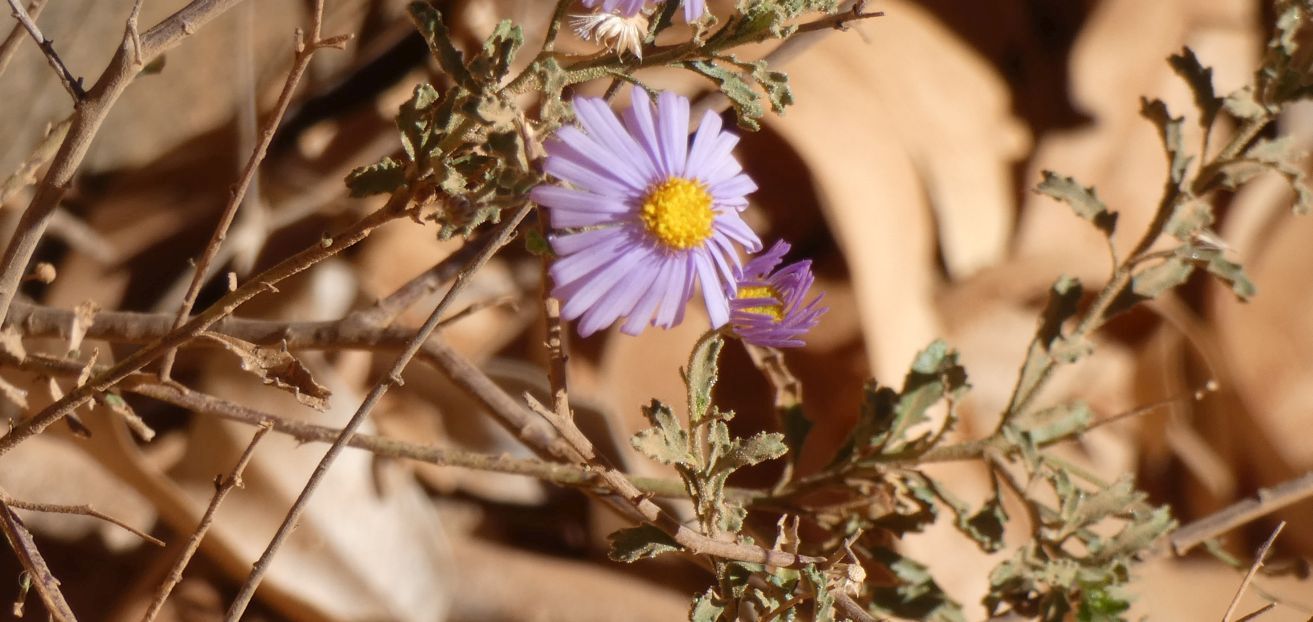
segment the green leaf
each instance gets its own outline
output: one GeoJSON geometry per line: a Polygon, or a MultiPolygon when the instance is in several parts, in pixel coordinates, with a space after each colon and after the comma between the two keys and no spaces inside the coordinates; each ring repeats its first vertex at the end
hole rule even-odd
{"type": "Polygon", "coordinates": [[[539,118],[545,131],[550,131],[555,129],[569,117],[570,111],[562,95],[567,81],[566,73],[557,60],[549,57],[536,63],[532,66],[542,91],[541,103],[538,113],[539,118]]]}
{"type": "Polygon", "coordinates": [[[1240,264],[1229,261],[1219,255],[1211,258],[1206,265],[1207,271],[1230,285],[1234,294],[1242,301],[1247,301],[1257,294],[1256,287],[1248,277],[1240,264]]]}
{"type": "Polygon", "coordinates": [[[1163,144],[1169,158],[1171,181],[1179,187],[1183,182],[1191,159],[1184,149],[1182,132],[1183,118],[1171,116],[1165,104],[1161,100],[1141,98],[1141,115],[1152,122],[1158,130],[1163,144]]]}
{"type": "Polygon", "coordinates": [[[783,72],[770,70],[766,61],[760,60],[753,63],[752,76],[764,90],[770,102],[772,111],[778,114],[783,112],[786,107],[793,104],[794,100],[788,79],[788,75],[783,72]]]}
{"type": "Polygon", "coordinates": [[[643,414],[656,426],[641,431],[631,438],[631,444],[634,448],[655,461],[670,465],[690,465],[694,463],[694,458],[689,449],[689,437],[669,408],[654,399],[649,406],[643,408],[643,414]]]}
{"type": "Polygon", "coordinates": [[[1105,541],[1092,551],[1093,561],[1104,562],[1136,554],[1146,549],[1160,537],[1172,530],[1177,524],[1168,507],[1159,507],[1146,512],[1138,513],[1134,521],[1127,525],[1113,537],[1105,541]]]}
{"type": "Polygon", "coordinates": [[[696,598],[693,602],[690,612],[690,622],[717,622],[725,610],[725,606],[718,603],[718,598],[713,588],[708,588],[706,592],[696,598]]]}
{"type": "Polygon", "coordinates": [[[488,85],[499,85],[508,75],[515,56],[524,41],[522,29],[510,20],[501,20],[484,44],[481,53],[469,62],[469,70],[481,82],[488,85]]]}
{"type": "Polygon", "coordinates": [[[442,14],[434,7],[423,1],[414,1],[409,6],[409,16],[419,32],[423,36],[440,68],[457,83],[472,91],[480,90],[465,66],[463,55],[454,45],[451,35],[444,22],[442,14]]]}
{"type": "Polygon", "coordinates": [[[814,604],[812,618],[813,622],[831,622],[835,621],[834,598],[829,589],[828,581],[824,573],[811,563],[801,569],[801,574],[806,580],[810,591],[814,596],[814,604]]]}
{"type": "Polygon", "coordinates": [[[1169,63],[1173,69],[1187,84],[1193,93],[1196,105],[1200,112],[1199,125],[1206,130],[1211,127],[1222,105],[1222,100],[1215,94],[1212,79],[1212,68],[1204,67],[1190,47],[1184,47],[1180,54],[1175,54],[1169,57],[1169,63]]]}
{"type": "Polygon", "coordinates": [[[1093,413],[1084,402],[1075,402],[1070,404],[1060,405],[1037,411],[1018,414],[1007,423],[1028,437],[1035,445],[1041,445],[1058,440],[1072,437],[1087,429],[1093,418],[1093,413]]]}
{"type": "Polygon", "coordinates": [[[1008,517],[998,497],[992,497],[983,505],[979,511],[963,520],[960,514],[958,527],[980,546],[982,550],[988,553],[993,553],[1002,550],[1005,525],[1008,517]]]}
{"type": "Polygon", "coordinates": [[[793,404],[780,410],[781,423],[787,447],[792,450],[791,459],[796,463],[800,456],[800,452],[813,426],[812,422],[806,417],[801,404],[793,404]]]}
{"type": "Polygon", "coordinates": [[[1169,258],[1136,274],[1132,278],[1132,284],[1131,291],[1142,299],[1152,299],[1164,292],[1184,284],[1192,273],[1194,268],[1193,264],[1180,256],[1169,258]]]}
{"type": "Polygon", "coordinates": [[[613,561],[629,563],[681,550],[681,546],[665,532],[658,528],[650,525],[642,525],[637,527],[621,529],[608,535],[610,546],[608,557],[613,561]]]}
{"type": "MultiPolygon", "coordinates": [[[[1293,208],[1296,214],[1306,214],[1313,210],[1313,190],[1310,186],[1301,161],[1307,155],[1296,150],[1294,139],[1288,135],[1274,140],[1260,139],[1245,152],[1245,159],[1282,175],[1296,193],[1297,200],[1293,208]]],[[[1232,173],[1227,178],[1228,183],[1234,183],[1238,179],[1242,182],[1247,180],[1242,173],[1232,173]]]]}
{"type": "Polygon", "coordinates": [[[386,157],[377,163],[360,167],[352,171],[345,180],[351,197],[361,197],[379,194],[390,194],[405,185],[405,164],[390,157],[386,157]]]}
{"type": "Polygon", "coordinates": [[[1072,533],[1082,528],[1091,527],[1108,517],[1126,510],[1143,501],[1148,496],[1135,488],[1134,481],[1129,475],[1124,475],[1112,484],[1091,494],[1073,487],[1066,495],[1060,489],[1059,494],[1063,506],[1061,517],[1064,523],[1061,535],[1072,533]]]}
{"type": "Polygon", "coordinates": [[[1121,615],[1130,609],[1131,604],[1128,600],[1115,596],[1111,589],[1095,588],[1083,592],[1080,605],[1077,612],[1077,622],[1119,622],[1123,619],[1121,615]]]}
{"type": "Polygon", "coordinates": [[[1229,94],[1223,101],[1223,106],[1228,113],[1240,120],[1255,120],[1267,117],[1270,113],[1268,109],[1257,101],[1253,87],[1247,86],[1229,94]]]}
{"type": "Polygon", "coordinates": [[[1182,202],[1175,207],[1165,226],[1164,231],[1181,241],[1189,242],[1198,234],[1204,231],[1214,223],[1214,216],[1211,204],[1201,200],[1191,200],[1182,202]]]}
{"type": "Polygon", "coordinates": [[[1020,372],[1016,394],[1028,393],[1045,378],[1047,369],[1052,361],[1073,362],[1088,351],[1088,345],[1082,342],[1070,342],[1064,335],[1063,326],[1067,321],[1076,316],[1083,293],[1083,288],[1077,279],[1063,274],[1051,287],[1045,307],[1040,316],[1035,338],[1030,345],[1020,372]]]}
{"type": "Polygon", "coordinates": [[[877,586],[872,588],[872,600],[883,613],[899,617],[937,622],[965,622],[965,617],[959,605],[949,597],[935,581],[925,566],[886,548],[878,548],[872,551],[872,557],[892,572],[898,583],[894,586],[877,586]]]}
{"type": "Polygon", "coordinates": [[[877,408],[893,407],[892,417],[880,412],[873,413],[876,420],[890,420],[887,433],[879,439],[880,452],[891,453],[907,448],[909,441],[905,436],[913,426],[930,420],[925,412],[932,406],[947,396],[957,396],[968,388],[966,372],[958,363],[957,353],[944,342],[937,340],[917,354],[904,381],[903,389],[891,405],[887,396],[871,405],[877,408]]]}
{"type": "Polygon", "coordinates": [[[730,448],[716,463],[714,467],[716,471],[731,471],[781,457],[788,451],[782,434],[762,432],[745,439],[735,439],[730,448]]]}
{"type": "Polygon", "coordinates": [[[1051,287],[1045,307],[1040,317],[1040,325],[1037,331],[1037,340],[1047,349],[1064,337],[1062,326],[1077,314],[1084,289],[1078,279],[1062,274],[1051,287]]]}
{"type": "Polygon", "coordinates": [[[1097,196],[1092,187],[1083,187],[1072,178],[1059,175],[1047,170],[1042,173],[1043,179],[1035,191],[1068,204],[1080,217],[1092,223],[1108,237],[1112,236],[1115,230],[1117,214],[1108,210],[1106,206],[1097,196]]]}
{"type": "Polygon", "coordinates": [[[724,342],[720,336],[700,340],[690,358],[685,380],[687,385],[689,414],[692,425],[697,425],[705,416],[712,403],[712,394],[718,375],[718,361],[724,342]]]}
{"type": "Polygon", "coordinates": [[[722,502],[722,503],[717,519],[717,526],[723,532],[729,534],[737,534],[742,530],[747,511],[740,505],[730,502],[722,502]]]}
{"type": "Polygon", "coordinates": [[[439,128],[433,122],[432,112],[435,104],[439,102],[440,96],[434,87],[426,83],[421,83],[416,86],[410,99],[400,107],[396,121],[398,128],[401,132],[401,140],[402,146],[411,161],[422,163],[428,160],[430,144],[435,144],[439,128]]]}
{"type": "Polygon", "coordinates": [[[726,68],[709,61],[692,61],[684,64],[687,68],[715,82],[721,91],[730,101],[735,110],[739,126],[746,130],[755,131],[761,128],[758,119],[764,116],[765,110],[759,100],[759,96],[752,83],[745,79],[740,72],[726,68]]]}
{"type": "Polygon", "coordinates": [[[542,235],[538,230],[530,228],[525,231],[524,245],[527,251],[532,254],[539,257],[546,257],[550,258],[556,256],[547,238],[542,235]]]}

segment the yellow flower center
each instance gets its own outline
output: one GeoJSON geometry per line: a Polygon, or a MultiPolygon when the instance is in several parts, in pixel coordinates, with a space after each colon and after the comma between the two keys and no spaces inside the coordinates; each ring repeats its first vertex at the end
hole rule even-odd
{"type": "Polygon", "coordinates": [[[713,199],[701,182],[680,178],[670,178],[651,187],[642,204],[640,217],[646,229],[662,243],[673,250],[685,250],[701,245],[710,237],[715,214],[712,208],[713,199]]]}
{"type": "Polygon", "coordinates": [[[777,323],[781,321],[784,315],[779,293],[769,286],[751,286],[740,288],[737,293],[737,299],[770,299],[776,301],[775,304],[769,305],[750,307],[741,310],[745,312],[767,316],[777,323]]]}

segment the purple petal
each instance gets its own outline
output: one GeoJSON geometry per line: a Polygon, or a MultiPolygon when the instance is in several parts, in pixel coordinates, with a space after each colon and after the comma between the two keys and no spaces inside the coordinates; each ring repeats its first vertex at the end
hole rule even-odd
{"type": "Polygon", "coordinates": [[[668,276],[673,268],[673,262],[658,262],[654,275],[647,289],[630,311],[621,331],[626,334],[637,335],[647,326],[652,319],[653,312],[662,298],[662,284],[668,282],[668,276]]]}
{"type": "Polygon", "coordinates": [[[596,137],[601,144],[605,145],[613,161],[625,163],[639,174],[638,187],[646,187],[659,173],[650,159],[646,157],[642,148],[624,128],[605,100],[594,98],[575,98],[574,103],[576,114],[591,136],[596,137]]]}
{"type": "Polygon", "coordinates": [[[726,323],[729,318],[728,302],[722,289],[718,286],[720,281],[715,278],[714,270],[711,266],[708,259],[699,254],[694,254],[695,263],[705,305],[713,328],[718,328],[726,323]]]}
{"type": "Polygon", "coordinates": [[[550,241],[555,253],[563,258],[567,256],[571,256],[584,250],[592,251],[596,248],[603,248],[603,243],[617,243],[625,237],[614,228],[608,228],[564,235],[553,236],[550,241]],[[608,242],[613,239],[616,242],[608,242]]]}
{"type": "Polygon", "coordinates": [[[661,156],[660,145],[651,100],[647,93],[643,89],[633,88],[631,94],[631,107],[623,113],[626,127],[647,155],[654,168],[660,168],[661,156]]]}
{"type": "Polygon", "coordinates": [[[668,176],[684,176],[687,158],[689,118],[689,100],[670,91],[665,91],[660,94],[658,104],[658,128],[664,173],[668,176]]]}
{"type": "Polygon", "coordinates": [[[723,124],[720,116],[709,109],[705,114],[694,137],[686,165],[686,176],[694,176],[703,169],[710,155],[710,151],[721,131],[723,124]]]}

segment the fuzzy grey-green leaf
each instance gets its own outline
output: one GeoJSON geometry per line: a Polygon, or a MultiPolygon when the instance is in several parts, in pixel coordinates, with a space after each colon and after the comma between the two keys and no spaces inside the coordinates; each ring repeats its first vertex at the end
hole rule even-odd
{"type": "Polygon", "coordinates": [[[1196,105],[1200,112],[1199,125],[1206,130],[1212,125],[1222,105],[1222,100],[1215,94],[1212,78],[1212,68],[1203,66],[1191,48],[1185,46],[1180,53],[1169,56],[1169,63],[1173,69],[1187,84],[1190,88],[1194,97],[1196,105]]]}
{"type": "Polygon", "coordinates": [[[614,561],[628,563],[678,551],[682,548],[676,541],[659,528],[649,525],[642,525],[637,527],[621,529],[609,535],[610,547],[608,557],[614,561]]]}
{"type": "Polygon", "coordinates": [[[690,418],[695,423],[702,419],[710,407],[712,399],[712,392],[717,381],[719,356],[724,344],[723,339],[717,336],[700,341],[694,351],[690,356],[689,367],[686,373],[690,418]]]}
{"type": "Polygon", "coordinates": [[[389,194],[400,188],[405,182],[405,171],[404,164],[390,157],[386,157],[382,160],[374,164],[363,166],[352,171],[345,180],[350,196],[356,198],[378,194],[389,194]]]}
{"type": "Polygon", "coordinates": [[[1042,171],[1043,179],[1035,191],[1068,204],[1080,217],[1090,222],[1107,236],[1111,238],[1116,226],[1117,214],[1109,210],[1097,196],[1093,187],[1084,187],[1070,177],[1062,176],[1050,171],[1042,171]]]}
{"type": "Polygon", "coordinates": [[[670,465],[691,464],[694,458],[689,450],[689,438],[687,433],[680,425],[677,419],[668,407],[654,400],[651,404],[643,409],[644,413],[655,426],[641,431],[631,438],[631,444],[634,448],[655,461],[670,465]]]}

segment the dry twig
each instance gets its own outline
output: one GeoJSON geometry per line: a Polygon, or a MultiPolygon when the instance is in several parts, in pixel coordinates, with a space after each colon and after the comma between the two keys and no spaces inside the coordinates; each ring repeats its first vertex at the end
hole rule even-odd
{"type": "Polygon", "coordinates": [[[1170,536],[1172,551],[1177,555],[1183,555],[1196,546],[1219,535],[1297,502],[1313,496],[1313,471],[1272,487],[1260,489],[1254,498],[1245,499],[1219,511],[1177,529],[1170,536]]]}
{"type": "MultiPolygon", "coordinates": [[[[1258,549],[1254,562],[1252,563],[1222,618],[1222,622],[1230,622],[1233,615],[1243,595],[1264,563],[1274,542],[1284,528],[1286,524],[1283,520],[1273,531],[1266,541],[1258,549]]],[[[1256,614],[1249,614],[1244,619],[1251,619],[1256,614]]]]}
{"type": "Polygon", "coordinates": [[[39,433],[50,425],[71,414],[74,410],[163,355],[167,351],[197,336],[233,312],[242,304],[265,291],[275,291],[276,284],[361,241],[376,228],[402,215],[411,201],[412,191],[403,190],[394,195],[385,206],[359,220],[340,234],[310,247],[272,267],[224,297],[200,314],[193,317],[180,328],[166,333],[130,355],[113,367],[93,377],[35,415],[15,426],[0,439],[0,456],[24,440],[39,433]]]}
{"type": "Polygon", "coordinates": [[[21,520],[4,500],[0,500],[0,527],[30,578],[52,619],[61,622],[75,622],[76,618],[59,588],[60,582],[55,578],[35,544],[30,533],[23,524],[21,520]]]}
{"type": "Polygon", "coordinates": [[[8,0],[13,16],[37,44],[50,65],[59,77],[62,84],[74,100],[75,105],[79,104],[85,96],[85,91],[82,85],[82,79],[74,76],[54,49],[53,42],[44,35],[19,0],[8,0]]]}
{"type": "Polygon", "coordinates": [[[136,29],[136,15],[140,5],[136,2],[125,26],[125,33],[119,48],[102,74],[78,102],[67,134],[13,233],[0,261],[0,322],[6,316],[30,261],[49,223],[52,214],[72,182],[93,140],[111,109],[131,81],[151,62],[242,0],[194,0],[143,34],[136,29]]]}
{"type": "Polygon", "coordinates": [[[211,501],[197,526],[157,592],[143,618],[143,622],[151,622],[159,613],[174,587],[181,581],[183,572],[192,558],[209,529],[220,505],[233,488],[242,486],[242,473],[253,456],[254,450],[259,442],[272,428],[268,423],[258,428],[228,477],[216,477],[216,489],[211,501]]]}
{"type": "Polygon", "coordinates": [[[236,596],[226,616],[228,622],[235,622],[240,619],[276,554],[303,512],[306,505],[331,465],[378,402],[391,386],[404,384],[400,375],[436,329],[448,307],[472,276],[498,251],[515,236],[517,227],[532,208],[532,204],[526,203],[513,216],[501,225],[499,233],[489,240],[480,253],[457,277],[424,324],[405,347],[388,372],[378,381],[321,460],[274,536],[236,596]]]}
{"type": "MultiPolygon", "coordinates": [[[[3,74],[9,63],[15,55],[24,34],[23,24],[21,22],[16,24],[9,34],[0,45],[0,76],[3,74]]],[[[32,0],[28,5],[26,10],[29,18],[33,20],[37,19],[48,0],[32,0]]]]}
{"type": "Polygon", "coordinates": [[[105,521],[119,527],[148,542],[157,546],[164,546],[164,542],[134,527],[119,519],[95,509],[90,504],[76,505],[37,503],[15,499],[0,490],[0,501],[12,508],[36,512],[85,516],[105,521]]]}
{"type": "MultiPolygon", "coordinates": [[[[309,36],[298,30],[296,52],[293,64],[279,97],[273,113],[261,130],[259,141],[249,157],[236,183],[233,187],[211,238],[196,263],[193,277],[177,313],[173,328],[179,329],[188,319],[196,299],[210,272],[210,265],[225,240],[229,229],[255,177],[256,173],[291,102],[292,97],[315,52],[325,48],[341,49],[350,38],[349,34],[325,38],[321,36],[324,0],[316,0],[312,14],[309,36]]],[[[161,377],[168,381],[177,351],[171,348],[164,356],[161,366],[161,377]]]]}

